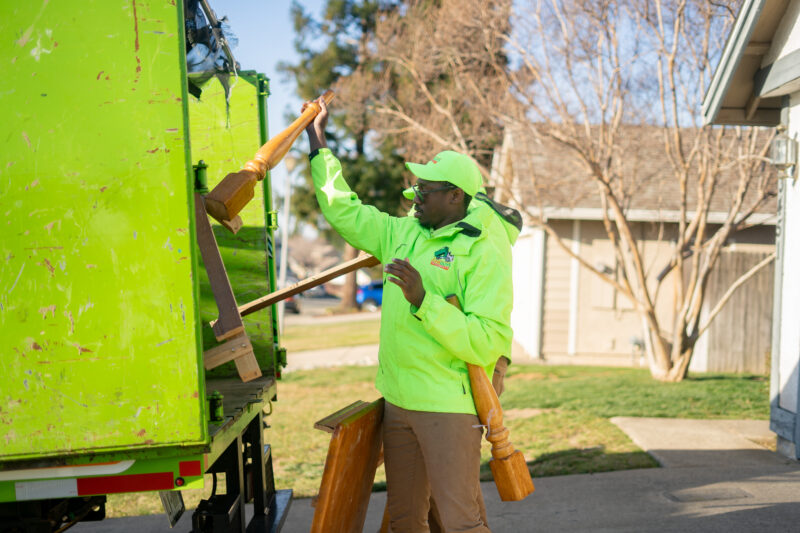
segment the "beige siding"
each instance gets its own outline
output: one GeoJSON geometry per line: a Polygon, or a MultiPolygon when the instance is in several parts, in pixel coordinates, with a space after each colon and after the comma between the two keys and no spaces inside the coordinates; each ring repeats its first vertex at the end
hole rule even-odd
{"type": "MultiPolygon", "coordinates": [[[[578,281],[579,291],[577,318],[576,356],[569,359],[606,364],[636,364],[633,341],[642,337],[641,320],[627,298],[586,268],[580,268],[578,281]]],[[[767,269],[745,287],[721,314],[709,332],[708,370],[765,372],[764,364],[769,348],[769,328],[771,305],[771,270],[767,269]]],[[[542,332],[542,357],[563,360],[568,352],[569,338],[571,257],[549,236],[545,242],[542,332]]],[[[709,305],[715,303],[730,283],[772,249],[770,228],[742,232],[734,238],[732,246],[725,252],[709,285],[709,305]]],[[[661,231],[656,223],[634,223],[631,228],[639,241],[641,254],[652,294],[657,284],[656,277],[670,261],[671,243],[676,227],[671,225],[661,231]]],[[[580,254],[591,264],[619,278],[619,269],[613,249],[601,221],[582,221],[580,228],[580,254]]],[[[672,327],[673,302],[677,288],[675,284],[677,277],[670,274],[663,281],[654,303],[661,327],[668,334],[672,327]]],[[[566,246],[572,246],[573,220],[550,222],[566,246]]]]}
{"type": "MultiPolygon", "coordinates": [[[[570,256],[556,243],[549,236],[546,241],[543,308],[542,347],[542,357],[565,355],[567,351],[569,327],[570,269],[570,256]]],[[[571,242],[572,228],[572,221],[559,221],[551,224],[567,245],[571,242]]]]}
{"type": "MultiPolygon", "coordinates": [[[[632,337],[641,337],[640,320],[626,297],[618,292],[615,288],[587,269],[582,268],[580,275],[579,325],[577,344],[577,353],[581,356],[611,356],[629,362],[632,354],[632,337]]],[[[600,221],[583,221],[582,226],[583,255],[595,268],[605,268],[607,273],[613,278],[618,278],[620,273],[613,247],[600,221]]]]}

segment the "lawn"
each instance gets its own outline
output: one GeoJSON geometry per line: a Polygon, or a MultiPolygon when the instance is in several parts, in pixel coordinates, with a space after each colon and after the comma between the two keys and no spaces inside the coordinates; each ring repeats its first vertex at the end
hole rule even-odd
{"type": "MultiPolygon", "coordinates": [[[[665,417],[709,419],[769,419],[769,379],[763,376],[699,375],[676,384],[658,383],[651,379],[647,370],[599,367],[512,365],[508,372],[502,401],[513,444],[523,452],[534,477],[655,467],[656,463],[608,419],[616,416],[665,417]]],[[[294,488],[296,497],[312,497],[318,489],[330,435],[313,428],[314,422],[356,400],[372,401],[380,396],[373,384],[376,367],[339,367],[289,373],[278,384],[278,399],[268,420],[267,440],[272,444],[277,488],[294,488]]],[[[109,496],[108,516],[160,512],[160,503],[156,494],[109,496]]],[[[211,491],[207,488],[202,491],[186,491],[187,509],[211,491]]],[[[491,479],[487,463],[490,456],[490,445],[484,440],[482,478],[491,479]]],[[[376,491],[385,486],[385,477],[381,468],[376,478],[376,491]]]]}
{"type": "MultiPolygon", "coordinates": [[[[613,416],[622,416],[749,419],[767,419],[769,415],[768,395],[769,381],[765,376],[708,375],[690,379],[678,384],[665,384],[652,381],[647,370],[595,367],[513,365],[509,371],[502,401],[513,444],[524,453],[534,477],[650,467],[657,466],[653,459],[634,445],[626,435],[608,420],[613,416]]],[[[316,420],[356,400],[372,401],[380,396],[372,384],[375,367],[344,367],[332,369],[304,371],[288,374],[279,385],[279,402],[275,405],[270,438],[274,449],[276,483],[283,487],[293,487],[298,496],[311,496],[317,491],[330,435],[311,428],[316,420]]],[[[487,464],[490,457],[490,444],[484,440],[483,453],[483,479],[492,479],[487,464]]],[[[382,470],[376,480],[379,487],[384,480],[382,470]]]]}
{"type": "Polygon", "coordinates": [[[287,348],[289,354],[300,351],[332,348],[346,346],[357,346],[369,344],[378,344],[379,338],[380,315],[375,315],[374,319],[333,323],[306,325],[293,325],[287,324],[281,337],[281,345],[287,348]]]}

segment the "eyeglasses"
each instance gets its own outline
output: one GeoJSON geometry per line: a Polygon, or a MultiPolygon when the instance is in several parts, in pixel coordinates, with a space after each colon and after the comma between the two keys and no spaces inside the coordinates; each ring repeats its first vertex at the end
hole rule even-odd
{"type": "Polygon", "coordinates": [[[418,185],[413,185],[412,189],[421,202],[424,202],[426,197],[431,193],[441,191],[455,189],[456,187],[452,185],[448,185],[432,189],[420,189],[418,185]]]}

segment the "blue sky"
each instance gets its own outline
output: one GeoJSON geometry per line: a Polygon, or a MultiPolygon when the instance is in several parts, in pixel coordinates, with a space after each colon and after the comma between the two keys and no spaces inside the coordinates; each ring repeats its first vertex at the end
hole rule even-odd
{"type": "MultiPolygon", "coordinates": [[[[281,61],[296,62],[297,58],[293,47],[294,33],[290,16],[291,0],[212,0],[209,2],[219,18],[227,16],[231,26],[239,41],[238,46],[232,51],[244,70],[255,70],[265,74],[270,80],[271,93],[268,99],[269,127],[270,136],[277,134],[288,125],[284,117],[287,110],[299,111],[301,100],[296,97],[294,81],[287,80],[277,70],[277,64],[281,61]]],[[[286,180],[285,166],[281,163],[271,173],[274,186],[277,192],[282,194],[286,180]]],[[[304,0],[299,2],[305,9],[317,18],[321,15],[325,0],[304,0]]]]}

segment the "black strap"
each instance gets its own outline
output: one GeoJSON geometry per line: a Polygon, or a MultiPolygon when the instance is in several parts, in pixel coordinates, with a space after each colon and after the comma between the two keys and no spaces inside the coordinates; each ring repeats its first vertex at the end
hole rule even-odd
{"type": "Polygon", "coordinates": [[[502,218],[507,222],[515,226],[520,232],[522,229],[522,215],[515,209],[496,202],[490,198],[485,193],[479,192],[475,194],[475,198],[487,204],[502,218]]]}
{"type": "Polygon", "coordinates": [[[455,225],[462,230],[461,233],[467,236],[475,238],[479,237],[481,234],[481,230],[465,222],[461,221],[455,225]]]}

